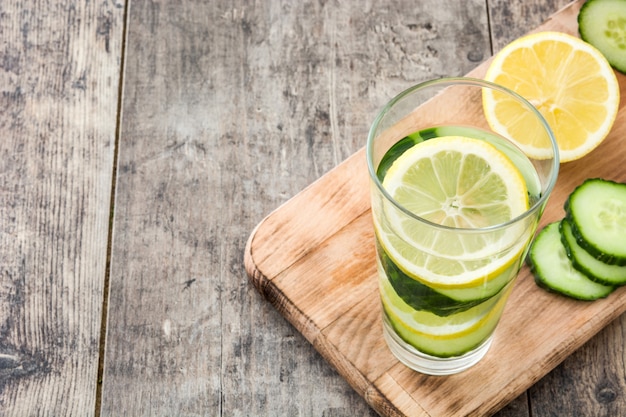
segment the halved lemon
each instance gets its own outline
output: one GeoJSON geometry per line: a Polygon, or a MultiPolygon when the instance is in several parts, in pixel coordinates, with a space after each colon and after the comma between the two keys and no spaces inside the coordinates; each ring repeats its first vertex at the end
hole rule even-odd
{"type": "Polygon", "coordinates": [[[458,136],[449,136],[427,140],[412,147],[394,161],[383,180],[383,187],[403,209],[389,202],[383,205],[384,215],[374,217],[377,236],[385,252],[406,274],[435,288],[466,288],[483,284],[487,281],[497,278],[516,261],[527,244],[529,227],[523,223],[485,232],[484,228],[503,224],[523,214],[529,207],[528,192],[523,176],[507,156],[489,143],[481,140],[458,136]],[[428,222],[417,220],[402,210],[408,210],[428,222]],[[447,227],[432,227],[433,223],[447,227]]]}
{"type": "MultiPolygon", "coordinates": [[[[494,58],[486,74],[486,80],[508,87],[528,100],[540,111],[553,131],[559,147],[561,162],[576,160],[591,152],[605,139],[611,129],[618,111],[620,90],[615,73],[606,59],[596,48],[578,38],[560,32],[538,32],[518,39],[503,48],[494,58]]],[[[550,150],[534,143],[539,127],[528,112],[520,111],[517,104],[503,95],[485,89],[483,96],[484,113],[493,130],[515,141],[530,157],[541,158],[551,156],[550,150]]]]}

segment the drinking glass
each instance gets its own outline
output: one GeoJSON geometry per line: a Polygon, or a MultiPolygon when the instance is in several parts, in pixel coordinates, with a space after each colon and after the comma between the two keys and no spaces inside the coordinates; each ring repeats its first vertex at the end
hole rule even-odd
{"type": "MultiPolygon", "coordinates": [[[[460,77],[433,80],[411,87],[391,100],[377,116],[369,132],[366,151],[371,188],[372,217],[375,231],[378,275],[383,318],[383,333],[389,348],[400,361],[414,370],[430,375],[446,375],[460,372],[479,362],[487,352],[492,342],[495,330],[557,178],[559,166],[558,146],[547,122],[532,104],[519,95],[501,86],[479,79],[460,77]],[[455,226],[439,224],[415,213],[414,207],[420,204],[400,204],[386,187],[385,176],[400,156],[422,142],[450,136],[476,139],[488,142],[509,159],[525,183],[528,196],[528,210],[510,219],[486,226],[455,226]]],[[[420,181],[434,181],[433,176],[425,172],[420,181]]],[[[489,186],[479,186],[488,200],[489,186]]],[[[420,203],[421,195],[414,195],[415,202],[420,203]]]]}

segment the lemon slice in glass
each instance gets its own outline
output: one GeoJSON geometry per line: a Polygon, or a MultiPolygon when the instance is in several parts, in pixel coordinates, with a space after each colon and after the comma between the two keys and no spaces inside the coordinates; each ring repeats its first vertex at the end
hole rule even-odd
{"type": "Polygon", "coordinates": [[[390,283],[384,278],[380,281],[382,305],[390,323],[403,340],[424,352],[439,357],[457,356],[475,348],[485,341],[493,331],[497,324],[513,286],[509,285],[501,297],[494,297],[477,306],[450,316],[439,316],[427,311],[416,310],[407,305],[395,292],[390,283]]]}
{"type": "MultiPolygon", "coordinates": [[[[494,58],[484,79],[509,88],[524,97],[540,111],[553,131],[559,147],[561,162],[576,160],[591,152],[605,139],[613,125],[619,107],[620,91],[615,73],[606,59],[596,48],[578,38],[560,32],[539,32],[517,39],[502,49],[494,58]]],[[[527,155],[539,159],[551,156],[551,150],[537,144],[543,129],[530,113],[519,108],[520,104],[501,93],[485,89],[483,93],[483,105],[486,118],[493,130],[517,143],[527,155]]]]}
{"type": "Polygon", "coordinates": [[[527,225],[520,221],[520,226],[496,227],[514,219],[528,210],[529,204],[527,187],[521,173],[506,155],[489,143],[481,140],[458,136],[449,136],[427,140],[412,147],[399,157],[388,170],[382,186],[398,205],[388,201],[384,206],[384,216],[375,216],[376,233],[385,252],[404,273],[434,288],[468,288],[496,278],[518,260],[528,241],[527,225]],[[433,228],[433,224],[444,226],[433,228]],[[483,228],[494,229],[486,232],[483,228]]]}

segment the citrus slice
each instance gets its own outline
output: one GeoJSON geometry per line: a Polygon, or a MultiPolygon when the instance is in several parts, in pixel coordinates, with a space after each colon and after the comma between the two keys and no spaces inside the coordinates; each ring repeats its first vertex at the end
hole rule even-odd
{"type": "Polygon", "coordinates": [[[416,310],[407,305],[396,293],[391,284],[383,277],[380,282],[381,301],[386,315],[390,323],[403,340],[424,352],[438,357],[457,356],[473,349],[485,341],[492,333],[498,322],[509,295],[513,286],[509,285],[501,296],[491,298],[477,306],[454,315],[442,317],[427,311],[416,310]]]}
{"type": "Polygon", "coordinates": [[[383,180],[383,187],[403,209],[390,202],[383,206],[384,216],[374,216],[377,235],[382,247],[395,264],[411,277],[435,288],[468,288],[496,278],[518,259],[528,240],[528,227],[521,222],[519,226],[513,224],[506,228],[491,227],[506,223],[524,213],[529,205],[526,185],[520,172],[506,155],[489,143],[476,139],[458,136],[449,136],[427,140],[412,147],[395,160],[383,180]],[[424,220],[417,220],[403,210],[408,211],[424,220]],[[446,227],[433,227],[433,223],[446,227]],[[484,228],[492,228],[486,232],[484,228]]]}
{"type": "Polygon", "coordinates": [[[387,279],[383,278],[380,281],[382,302],[385,307],[392,316],[394,322],[399,322],[403,324],[414,332],[424,335],[428,335],[434,338],[458,337],[466,335],[471,332],[484,323],[485,319],[502,297],[492,297],[481,304],[456,314],[448,316],[440,316],[429,311],[423,310],[417,310],[406,304],[402,298],[400,298],[391,284],[387,279]]]}
{"type": "MultiPolygon", "coordinates": [[[[486,74],[486,80],[505,86],[523,96],[539,110],[550,126],[558,144],[561,162],[579,159],[597,147],[607,136],[614,122],[618,110],[620,93],[617,78],[606,58],[594,47],[578,38],[560,32],[539,32],[517,39],[502,49],[494,58],[486,74]]],[[[551,156],[551,150],[536,142],[541,132],[541,127],[531,114],[519,108],[519,104],[501,94],[485,89],[483,96],[484,111],[488,122],[494,131],[513,140],[530,156],[540,159],[551,156]]]]}

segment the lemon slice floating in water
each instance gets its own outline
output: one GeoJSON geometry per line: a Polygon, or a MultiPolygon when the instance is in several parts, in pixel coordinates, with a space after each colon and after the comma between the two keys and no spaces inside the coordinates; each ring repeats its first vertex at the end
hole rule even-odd
{"type": "Polygon", "coordinates": [[[458,136],[449,136],[427,140],[412,147],[399,157],[388,170],[383,181],[383,187],[398,204],[427,222],[416,220],[390,202],[385,205],[382,220],[375,220],[376,230],[381,246],[396,265],[408,275],[432,288],[459,289],[482,285],[487,281],[496,279],[516,261],[525,247],[529,236],[524,230],[512,228],[497,230],[486,233],[475,230],[504,224],[524,213],[529,207],[528,191],[522,174],[505,154],[489,143],[481,140],[458,136]],[[446,227],[440,228],[432,227],[432,223],[446,227]]]}

